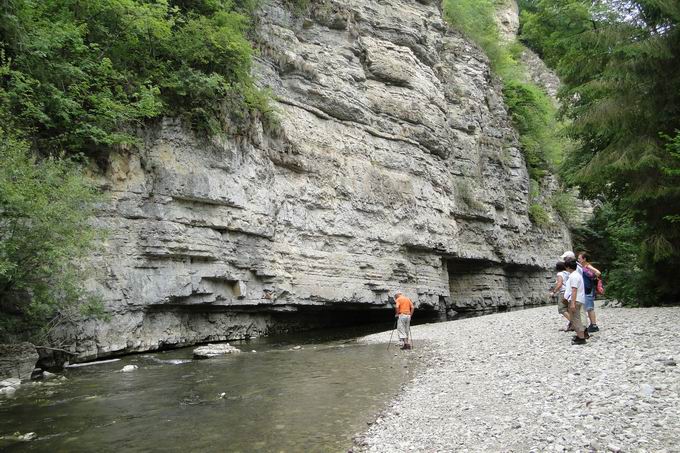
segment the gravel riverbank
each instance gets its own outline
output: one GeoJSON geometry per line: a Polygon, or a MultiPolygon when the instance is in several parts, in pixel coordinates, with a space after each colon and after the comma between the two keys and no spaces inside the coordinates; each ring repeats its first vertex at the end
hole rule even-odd
{"type": "MultiPolygon", "coordinates": [[[[553,306],[412,327],[415,351],[397,351],[421,356],[426,365],[364,434],[355,439],[355,451],[383,452],[444,451],[593,451],[680,452],[680,366],[680,307],[633,309],[611,308],[598,309],[599,333],[593,333],[587,345],[571,345],[572,334],[558,331],[565,324],[553,306]]],[[[365,342],[388,342],[390,331],[362,338],[365,342]]]]}

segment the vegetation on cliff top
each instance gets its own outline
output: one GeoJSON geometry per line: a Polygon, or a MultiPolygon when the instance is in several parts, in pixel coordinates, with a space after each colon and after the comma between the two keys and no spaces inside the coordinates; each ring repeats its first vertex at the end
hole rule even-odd
{"type": "Polygon", "coordinates": [[[165,0],[150,2],[131,0],[5,0],[0,13],[0,182],[0,338],[19,333],[24,337],[36,331],[49,319],[84,297],[79,285],[81,272],[71,264],[89,250],[94,232],[88,221],[96,195],[74,159],[81,154],[91,157],[105,156],[112,147],[136,145],[141,127],[150,121],[166,116],[179,118],[194,130],[210,134],[219,133],[254,113],[269,114],[268,98],[254,86],[250,73],[252,49],[246,37],[256,0],[165,0]]]}
{"type": "Polygon", "coordinates": [[[254,109],[267,110],[266,98],[254,87],[250,74],[252,47],[246,38],[252,1],[215,0],[142,2],[134,0],[8,0],[0,18],[0,120],[7,130],[30,140],[33,148],[43,153],[96,153],[115,145],[133,144],[136,140],[136,130],[147,120],[164,116],[179,117],[196,130],[214,133],[224,130],[228,120],[254,109]]]}
{"type": "Polygon", "coordinates": [[[596,200],[598,207],[590,225],[578,233],[582,245],[592,250],[604,268],[609,268],[609,294],[637,304],[680,301],[680,134],[680,2],[652,0],[601,1],[581,0],[522,0],[522,37],[557,72],[564,84],[560,94],[564,116],[568,121],[567,132],[576,145],[566,158],[562,168],[563,179],[580,189],[583,196],[596,200]]]}

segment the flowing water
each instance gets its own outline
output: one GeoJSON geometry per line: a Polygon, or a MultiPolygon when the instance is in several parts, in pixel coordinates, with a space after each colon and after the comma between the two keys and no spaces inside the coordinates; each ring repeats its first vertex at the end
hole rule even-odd
{"type": "Polygon", "coordinates": [[[350,449],[352,435],[366,429],[368,423],[414,371],[414,355],[381,345],[364,345],[347,338],[360,333],[344,330],[333,337],[318,338],[311,334],[281,339],[260,339],[242,343],[231,342],[244,353],[206,360],[192,360],[192,348],[128,356],[116,362],[69,369],[64,372],[65,379],[21,386],[13,399],[0,397],[0,437],[18,433],[36,432],[38,439],[28,442],[0,441],[0,449],[7,451],[93,452],[129,451],[338,452],[350,449]],[[119,371],[128,364],[139,366],[135,371],[124,373],[119,371]]]}

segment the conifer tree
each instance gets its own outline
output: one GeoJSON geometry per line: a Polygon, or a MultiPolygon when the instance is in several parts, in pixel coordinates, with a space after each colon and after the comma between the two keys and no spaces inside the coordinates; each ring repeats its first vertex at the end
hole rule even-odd
{"type": "Polygon", "coordinates": [[[605,241],[610,245],[611,288],[616,296],[641,304],[680,300],[680,186],[680,3],[672,0],[603,1],[599,0],[524,0],[522,38],[541,55],[548,64],[556,69],[564,85],[560,94],[564,114],[571,122],[568,133],[578,144],[565,160],[562,172],[569,183],[580,188],[583,195],[604,203],[594,219],[598,229],[586,235],[586,239],[605,241]]]}

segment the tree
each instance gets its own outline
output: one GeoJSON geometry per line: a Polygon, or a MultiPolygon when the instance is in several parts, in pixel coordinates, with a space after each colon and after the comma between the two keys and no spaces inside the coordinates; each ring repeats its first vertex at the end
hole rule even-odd
{"type": "Polygon", "coordinates": [[[522,38],[532,47],[557,71],[564,85],[560,95],[564,114],[571,122],[567,132],[578,144],[565,160],[562,174],[571,185],[578,186],[584,196],[604,201],[608,211],[603,232],[634,260],[616,256],[611,261],[614,293],[633,303],[676,301],[680,298],[680,289],[675,282],[680,281],[680,231],[677,221],[680,210],[680,160],[677,153],[678,135],[676,130],[680,125],[680,3],[666,0],[624,1],[560,0],[538,0],[522,13],[522,38]],[[633,269],[636,285],[632,287],[617,275],[627,275],[633,269]]]}
{"type": "Polygon", "coordinates": [[[37,332],[59,313],[78,306],[89,306],[81,288],[82,271],[75,262],[89,252],[96,232],[90,222],[94,204],[98,198],[96,191],[82,176],[79,166],[71,159],[48,158],[40,160],[33,156],[27,143],[15,139],[0,129],[0,226],[0,341],[29,337],[37,332]]]}

